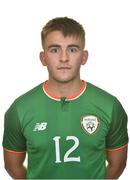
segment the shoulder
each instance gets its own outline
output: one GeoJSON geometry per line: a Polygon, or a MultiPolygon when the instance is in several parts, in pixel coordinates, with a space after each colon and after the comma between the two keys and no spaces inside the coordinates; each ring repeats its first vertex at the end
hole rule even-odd
{"type": "Polygon", "coordinates": [[[90,94],[93,98],[94,100],[94,98],[98,100],[98,101],[102,101],[101,100],[105,103],[105,102],[112,103],[114,107],[115,106],[119,108],[122,108],[122,106],[120,102],[116,96],[111,94],[105,90],[101,89],[101,88],[90,83],[88,83],[88,89],[91,93],[90,94]]]}
{"type": "Polygon", "coordinates": [[[105,90],[102,89],[97,86],[94,85],[90,83],[87,83],[88,85],[86,89],[86,98],[88,95],[88,97],[90,104],[91,104],[95,107],[97,107],[103,110],[105,111],[103,112],[109,112],[111,114],[113,110],[114,106],[118,106],[118,104],[120,104],[117,98],[116,97],[105,90]]]}
{"type": "Polygon", "coordinates": [[[15,101],[18,102],[24,101],[33,100],[39,96],[40,94],[41,96],[42,88],[42,83],[38,85],[25,93],[18,97],[15,101]]]}
{"type": "Polygon", "coordinates": [[[88,83],[88,93],[95,98],[97,98],[99,101],[99,99],[103,99],[108,101],[112,101],[115,100],[116,97],[105,90],[100,88],[100,87],[94,85],[88,82],[87,85],[88,83]]]}
{"type": "Polygon", "coordinates": [[[42,94],[43,96],[42,91],[43,93],[42,88],[42,83],[38,85],[25,93],[15,99],[13,103],[11,105],[7,112],[11,110],[12,111],[16,111],[22,109],[20,110],[25,109],[26,109],[30,107],[35,104],[36,104],[36,101],[41,98],[42,94]]]}
{"type": "Polygon", "coordinates": [[[127,116],[125,111],[121,103],[117,98],[117,97],[98,87],[90,83],[87,83],[88,85],[86,89],[86,97],[88,97],[89,103],[92,106],[98,109],[99,109],[109,116],[112,118],[110,119],[119,119],[119,117],[123,117],[123,118],[127,119],[126,116],[127,116]]]}

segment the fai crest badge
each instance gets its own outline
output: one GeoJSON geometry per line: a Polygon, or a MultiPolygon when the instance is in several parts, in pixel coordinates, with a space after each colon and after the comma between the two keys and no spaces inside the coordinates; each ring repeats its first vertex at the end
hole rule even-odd
{"type": "Polygon", "coordinates": [[[95,134],[97,131],[99,127],[100,123],[100,122],[99,118],[93,115],[86,115],[87,116],[83,116],[81,119],[81,125],[84,130],[90,135],[95,134]]]}

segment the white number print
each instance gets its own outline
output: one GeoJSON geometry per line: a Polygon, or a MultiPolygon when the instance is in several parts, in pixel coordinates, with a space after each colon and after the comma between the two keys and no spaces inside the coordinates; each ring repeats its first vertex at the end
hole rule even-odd
{"type": "Polygon", "coordinates": [[[60,147],[59,142],[60,136],[56,136],[52,139],[55,141],[55,145],[56,157],[56,161],[54,162],[58,163],[61,163],[60,156],[60,147]]]}
{"type": "MultiPolygon", "coordinates": [[[[76,162],[80,162],[80,156],[76,157],[70,157],[70,155],[79,145],[79,141],[77,137],[73,136],[67,136],[66,139],[66,141],[71,140],[72,141],[73,140],[74,141],[74,145],[65,153],[64,158],[64,162],[70,162],[75,161],[76,162]]],[[[60,138],[62,137],[58,136],[56,136],[52,139],[55,141],[55,145],[56,159],[55,163],[61,163],[60,154],[60,138]]]]}

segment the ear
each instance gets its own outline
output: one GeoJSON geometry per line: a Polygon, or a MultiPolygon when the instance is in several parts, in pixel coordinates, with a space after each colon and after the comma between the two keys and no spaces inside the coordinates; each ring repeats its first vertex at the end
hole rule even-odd
{"type": "Polygon", "coordinates": [[[86,49],[83,53],[82,61],[81,64],[84,65],[86,64],[88,57],[88,51],[86,49]]]}
{"type": "Polygon", "coordinates": [[[46,63],[45,54],[42,50],[39,55],[39,57],[41,61],[41,63],[44,65],[42,66],[46,66],[46,63]]]}

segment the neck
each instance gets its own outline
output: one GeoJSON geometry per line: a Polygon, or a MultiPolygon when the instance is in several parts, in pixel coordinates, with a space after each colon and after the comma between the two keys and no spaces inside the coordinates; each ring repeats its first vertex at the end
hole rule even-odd
{"type": "Polygon", "coordinates": [[[79,79],[75,79],[68,82],[62,82],[56,81],[52,79],[49,79],[47,86],[49,92],[50,92],[55,95],[59,97],[65,97],[72,96],[79,91],[82,86],[82,81],[80,79],[79,77],[79,79]]]}

